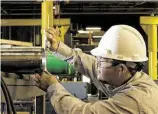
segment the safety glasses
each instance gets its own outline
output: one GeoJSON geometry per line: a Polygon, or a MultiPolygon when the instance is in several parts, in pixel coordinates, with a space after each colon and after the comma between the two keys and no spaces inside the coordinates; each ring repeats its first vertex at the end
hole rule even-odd
{"type": "Polygon", "coordinates": [[[95,58],[97,59],[97,68],[106,68],[112,66],[112,64],[113,60],[111,59],[99,57],[95,58]]]}

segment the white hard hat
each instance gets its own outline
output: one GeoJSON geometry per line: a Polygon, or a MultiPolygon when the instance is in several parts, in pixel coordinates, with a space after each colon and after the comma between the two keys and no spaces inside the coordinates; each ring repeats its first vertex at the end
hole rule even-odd
{"type": "Polygon", "coordinates": [[[146,55],[146,46],[143,38],[141,34],[134,28],[130,26],[126,25],[114,25],[104,34],[99,43],[98,47],[92,50],[91,49],[91,54],[95,56],[99,56],[101,57],[113,59],[118,60],[127,61],[136,62],[140,62],[147,61],[148,59],[146,55]]]}

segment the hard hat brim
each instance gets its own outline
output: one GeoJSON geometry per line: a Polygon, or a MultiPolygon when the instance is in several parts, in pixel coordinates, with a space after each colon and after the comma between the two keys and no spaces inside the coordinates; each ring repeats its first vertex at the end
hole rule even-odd
{"type": "Polygon", "coordinates": [[[104,50],[98,47],[95,48],[90,51],[93,56],[102,56],[104,52],[104,50]]]}
{"type": "Polygon", "coordinates": [[[93,56],[106,58],[118,60],[124,61],[135,62],[144,62],[148,60],[148,58],[147,57],[142,59],[143,58],[135,60],[130,58],[119,58],[114,55],[108,54],[106,54],[104,49],[97,47],[95,48],[90,51],[93,56]]]}

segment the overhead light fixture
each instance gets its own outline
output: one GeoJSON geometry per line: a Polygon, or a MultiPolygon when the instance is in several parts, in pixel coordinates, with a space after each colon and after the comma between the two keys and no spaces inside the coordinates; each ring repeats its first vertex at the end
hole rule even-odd
{"type": "Polygon", "coordinates": [[[101,29],[101,27],[86,27],[86,30],[91,31],[89,30],[94,31],[100,31],[101,29]]]}
{"type": "Polygon", "coordinates": [[[90,31],[78,30],[78,33],[83,34],[89,34],[90,32],[93,33],[93,31],[90,31]]]}
{"type": "Polygon", "coordinates": [[[91,36],[94,38],[102,38],[102,36],[91,36]]]}

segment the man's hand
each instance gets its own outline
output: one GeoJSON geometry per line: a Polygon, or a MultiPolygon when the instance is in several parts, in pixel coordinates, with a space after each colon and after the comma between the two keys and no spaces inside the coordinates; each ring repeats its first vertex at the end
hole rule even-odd
{"type": "Polygon", "coordinates": [[[41,75],[37,74],[36,74],[32,76],[34,80],[35,80],[38,87],[45,91],[47,91],[47,88],[52,84],[54,84],[59,83],[55,76],[46,71],[44,71],[41,75]]]}
{"type": "Polygon", "coordinates": [[[52,27],[46,30],[46,36],[50,42],[51,44],[51,48],[53,51],[57,50],[59,42],[58,40],[57,42],[57,38],[59,35],[59,30],[52,27]]]}

